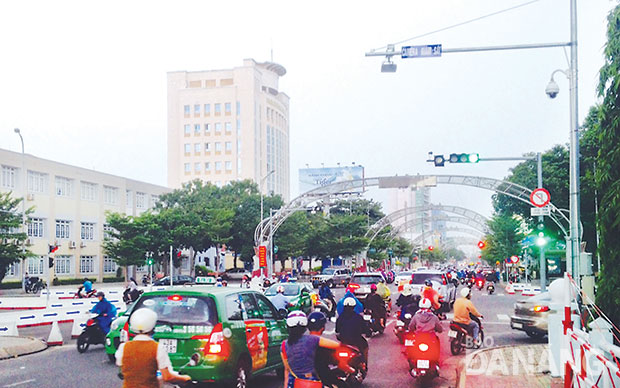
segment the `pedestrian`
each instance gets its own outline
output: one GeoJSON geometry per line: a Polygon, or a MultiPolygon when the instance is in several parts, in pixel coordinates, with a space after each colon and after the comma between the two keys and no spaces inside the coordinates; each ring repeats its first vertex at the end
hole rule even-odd
{"type": "Polygon", "coordinates": [[[159,388],[160,384],[157,375],[157,370],[161,371],[162,378],[165,382],[176,383],[184,383],[190,381],[191,377],[187,375],[180,375],[173,370],[169,356],[165,348],[151,338],[157,321],[157,313],[147,308],[140,308],[132,314],[129,321],[131,331],[137,334],[132,341],[122,343],[116,353],[116,363],[121,369],[124,381],[123,388],[132,388],[136,387],[147,388],[159,388]]]}
{"type": "Polygon", "coordinates": [[[29,282],[29,276],[28,272],[25,272],[23,280],[22,287],[25,292],[28,292],[27,287],[27,286],[29,282]]]}

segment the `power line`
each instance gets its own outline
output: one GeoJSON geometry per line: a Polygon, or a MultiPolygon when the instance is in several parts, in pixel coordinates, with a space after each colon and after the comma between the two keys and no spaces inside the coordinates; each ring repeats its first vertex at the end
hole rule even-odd
{"type": "MultiPolygon", "coordinates": [[[[541,0],[532,0],[527,2],[519,4],[515,6],[498,11],[488,14],[472,19],[452,25],[435,30],[400,41],[393,43],[393,45],[397,45],[413,40],[447,30],[468,24],[477,21],[493,16],[497,15],[517,9],[540,1],[541,0]]],[[[381,50],[389,47],[386,45],[373,50],[374,51],[381,50]]]]}

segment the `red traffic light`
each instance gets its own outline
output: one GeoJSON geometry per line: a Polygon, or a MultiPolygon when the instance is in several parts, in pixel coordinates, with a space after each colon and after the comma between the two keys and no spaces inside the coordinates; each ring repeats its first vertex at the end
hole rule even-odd
{"type": "Polygon", "coordinates": [[[486,247],[486,243],[483,241],[479,241],[478,244],[477,243],[479,249],[484,249],[486,247]]]}
{"type": "Polygon", "coordinates": [[[428,249],[429,251],[433,251],[434,247],[433,246],[429,246],[428,249]]]}

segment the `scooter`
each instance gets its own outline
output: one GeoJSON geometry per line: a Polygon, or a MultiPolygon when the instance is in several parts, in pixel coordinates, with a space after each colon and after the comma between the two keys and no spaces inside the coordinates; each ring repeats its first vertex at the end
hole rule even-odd
{"type": "Polygon", "coordinates": [[[77,291],[74,295],[73,297],[74,299],[87,298],[95,297],[97,291],[96,289],[92,289],[90,292],[86,293],[84,293],[82,292],[84,287],[82,286],[80,286],[77,291]]]}
{"type": "Polygon", "coordinates": [[[396,323],[395,321],[394,333],[398,339],[401,344],[403,344],[405,339],[404,338],[407,331],[412,318],[412,313],[405,313],[402,319],[398,318],[402,314],[398,313],[396,323]]]}
{"type": "Polygon", "coordinates": [[[370,337],[379,334],[383,334],[385,329],[385,319],[383,320],[374,318],[372,310],[366,309],[364,312],[363,317],[366,322],[369,326],[371,333],[370,337]]]}
{"type": "Polygon", "coordinates": [[[26,293],[37,293],[43,289],[44,287],[45,289],[45,284],[41,278],[37,277],[29,277],[27,281],[25,283],[25,289],[26,293]]]}
{"type": "Polygon", "coordinates": [[[123,296],[123,300],[126,305],[128,305],[136,301],[144,292],[143,290],[135,289],[133,292],[128,288],[124,291],[123,296]]]}
{"type": "Polygon", "coordinates": [[[450,329],[447,336],[450,338],[450,347],[451,353],[455,356],[459,354],[465,349],[479,349],[482,345],[484,341],[484,333],[482,323],[480,319],[470,314],[471,319],[477,322],[479,326],[479,343],[475,344],[473,338],[465,325],[452,321],[450,324],[450,329]]]}
{"type": "Polygon", "coordinates": [[[330,383],[339,387],[348,387],[355,388],[360,387],[367,374],[367,365],[363,355],[356,347],[343,344],[337,349],[332,351],[330,359],[328,362],[329,366],[329,376],[325,377],[321,375],[321,380],[325,383],[330,383]]]}
{"type": "Polygon", "coordinates": [[[495,290],[494,282],[489,282],[487,286],[487,291],[489,295],[493,294],[495,290]]]}
{"type": "Polygon", "coordinates": [[[405,336],[405,352],[409,365],[409,369],[410,375],[414,378],[428,381],[438,376],[439,371],[440,344],[439,339],[435,333],[428,333],[424,332],[416,334],[408,332],[405,336]]]}
{"type": "Polygon", "coordinates": [[[480,279],[478,280],[476,280],[476,287],[479,289],[477,290],[482,290],[484,286],[484,280],[480,279]]]}
{"type": "Polygon", "coordinates": [[[328,299],[317,299],[317,300],[314,306],[315,310],[321,311],[324,314],[329,318],[330,318],[335,315],[335,311],[336,305],[332,300],[328,299]]]}
{"type": "Polygon", "coordinates": [[[104,344],[106,335],[100,327],[98,319],[101,315],[97,315],[88,319],[85,327],[80,335],[77,340],[77,349],[79,353],[84,353],[88,349],[90,345],[104,344]]]}

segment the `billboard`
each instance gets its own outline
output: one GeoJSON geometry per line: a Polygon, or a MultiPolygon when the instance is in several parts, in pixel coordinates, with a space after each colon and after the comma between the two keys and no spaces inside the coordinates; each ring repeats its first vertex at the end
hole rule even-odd
{"type": "MultiPolygon", "coordinates": [[[[311,168],[299,169],[299,189],[302,194],[311,190],[331,184],[341,182],[355,180],[364,178],[364,168],[361,166],[347,166],[343,167],[311,168]]],[[[362,186],[353,190],[355,192],[362,192],[362,186]]]]}

